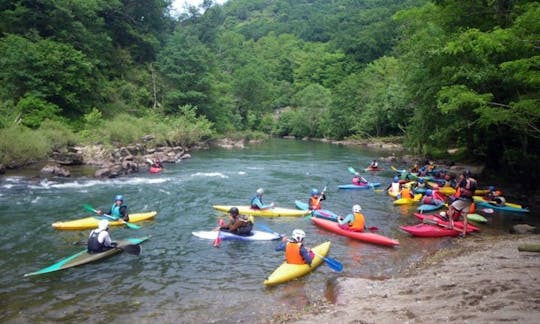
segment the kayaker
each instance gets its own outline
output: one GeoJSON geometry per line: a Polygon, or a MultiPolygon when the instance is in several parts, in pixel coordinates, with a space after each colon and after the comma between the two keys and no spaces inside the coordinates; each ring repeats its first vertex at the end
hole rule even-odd
{"type": "Polygon", "coordinates": [[[421,201],[422,204],[436,205],[440,205],[444,203],[445,202],[441,200],[436,197],[431,189],[427,189],[426,192],[421,201]]]}
{"type": "Polygon", "coordinates": [[[312,261],[314,256],[313,252],[306,248],[303,244],[305,237],[305,232],[300,229],[296,229],[292,231],[292,236],[289,240],[287,237],[283,237],[282,242],[274,249],[277,251],[285,251],[285,258],[287,263],[292,264],[307,264],[311,266],[312,261]]]}
{"type": "Polygon", "coordinates": [[[237,207],[232,207],[229,211],[229,221],[227,224],[223,225],[218,228],[221,231],[225,231],[242,236],[246,236],[250,235],[253,228],[253,218],[249,216],[245,215],[239,215],[239,211],[237,207]]]}
{"type": "Polygon", "coordinates": [[[108,229],[109,224],[108,220],[100,220],[98,224],[98,228],[91,231],[88,240],[87,245],[87,249],[88,253],[99,253],[108,250],[117,246],[116,242],[112,242],[108,229]]]}
{"type": "Polygon", "coordinates": [[[424,189],[426,188],[426,184],[424,180],[424,178],[419,178],[417,182],[416,181],[415,189],[424,189]]]}
{"type": "Polygon", "coordinates": [[[399,199],[403,198],[408,199],[413,199],[414,197],[414,196],[409,188],[409,187],[404,185],[400,191],[399,192],[396,198],[399,199]]]}
{"type": "MultiPolygon", "coordinates": [[[[123,204],[124,200],[123,196],[121,195],[115,195],[114,200],[114,202],[109,211],[107,215],[111,216],[114,220],[117,220],[121,218],[125,221],[129,221],[129,216],[127,210],[127,206],[123,204]]],[[[98,214],[100,215],[104,214],[102,210],[98,210],[98,214]]]]}
{"type": "Polygon", "coordinates": [[[338,217],[338,223],[342,228],[353,231],[362,232],[365,230],[365,218],[361,211],[362,210],[360,205],[356,204],[352,208],[353,213],[345,216],[345,219],[342,215],[338,217]]]}
{"type": "Polygon", "coordinates": [[[400,185],[399,178],[397,175],[393,177],[393,181],[387,188],[388,191],[389,189],[391,193],[397,196],[398,193],[399,195],[400,189],[400,185]]]}
{"type": "Polygon", "coordinates": [[[490,190],[484,195],[483,199],[487,201],[494,202],[496,205],[501,207],[504,206],[506,201],[504,197],[502,197],[502,193],[500,191],[496,190],[494,186],[489,186],[488,190],[490,190]]]}
{"type": "Polygon", "coordinates": [[[251,209],[256,209],[260,210],[265,209],[269,209],[274,208],[274,204],[273,202],[269,204],[265,205],[262,199],[264,192],[263,188],[260,188],[256,190],[256,195],[252,198],[250,203],[251,209]]]}
{"type": "Polygon", "coordinates": [[[355,175],[352,180],[352,184],[360,186],[363,185],[365,185],[369,182],[364,178],[357,172],[356,171],[355,175]]]}
{"type": "Polygon", "coordinates": [[[465,236],[467,229],[467,219],[466,215],[470,212],[471,205],[473,204],[473,196],[475,191],[477,187],[477,182],[472,176],[470,170],[465,170],[462,175],[458,178],[456,192],[455,196],[456,198],[449,207],[447,212],[441,212],[441,216],[448,217],[451,229],[454,227],[454,221],[459,220],[460,216],[463,218],[463,229],[462,236],[465,236]]]}
{"type": "Polygon", "coordinates": [[[152,163],[151,167],[156,168],[162,169],[163,167],[163,165],[159,159],[157,159],[152,163]]]}
{"type": "Polygon", "coordinates": [[[310,210],[318,210],[322,208],[321,201],[326,200],[325,192],[319,193],[318,189],[314,188],[312,189],[311,190],[311,195],[309,199],[308,205],[310,210]]]}
{"type": "Polygon", "coordinates": [[[377,160],[372,160],[368,168],[372,169],[376,169],[378,168],[378,164],[377,160]]]}

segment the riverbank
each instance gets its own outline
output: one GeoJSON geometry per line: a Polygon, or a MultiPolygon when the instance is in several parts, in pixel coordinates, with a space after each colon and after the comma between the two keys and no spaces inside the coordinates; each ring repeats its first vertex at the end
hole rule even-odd
{"type": "Polygon", "coordinates": [[[480,323],[504,322],[529,323],[539,322],[540,314],[540,253],[518,251],[517,247],[522,244],[531,243],[540,243],[540,236],[536,235],[521,236],[508,234],[500,235],[479,235],[462,239],[455,239],[449,249],[441,250],[409,268],[402,276],[384,280],[376,280],[340,277],[335,288],[336,300],[335,304],[319,305],[310,309],[310,313],[299,317],[292,315],[282,316],[277,322],[300,323],[327,322],[342,323],[433,323],[439,322],[480,323]]]}

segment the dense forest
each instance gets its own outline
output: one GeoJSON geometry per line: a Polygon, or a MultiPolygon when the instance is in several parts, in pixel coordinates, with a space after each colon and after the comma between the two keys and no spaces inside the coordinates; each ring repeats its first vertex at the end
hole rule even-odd
{"type": "Polygon", "coordinates": [[[11,0],[0,5],[0,163],[13,167],[44,157],[52,150],[60,150],[71,144],[87,143],[124,144],[136,142],[144,135],[153,134],[156,141],[188,145],[216,136],[290,135],[338,139],[403,136],[406,146],[417,153],[443,158],[449,149],[456,151],[454,158],[485,161],[489,168],[514,175],[537,169],[540,162],[540,7],[538,1],[506,0],[230,0],[221,6],[207,0],[198,8],[193,7],[177,17],[171,15],[171,0],[11,0]]]}

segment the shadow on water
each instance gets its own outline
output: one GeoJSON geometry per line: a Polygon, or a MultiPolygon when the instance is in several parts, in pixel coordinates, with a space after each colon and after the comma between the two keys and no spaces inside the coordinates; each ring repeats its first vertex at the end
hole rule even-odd
{"type": "MultiPolygon", "coordinates": [[[[3,226],[3,234],[0,238],[0,265],[4,275],[0,278],[1,322],[95,321],[178,322],[229,322],[270,320],[275,316],[296,310],[300,311],[322,299],[335,301],[335,283],[338,277],[385,278],[395,276],[426,255],[446,246],[451,240],[413,238],[399,230],[399,225],[416,223],[413,206],[394,206],[386,193],[373,190],[354,191],[337,189],[338,185],[350,183],[351,176],[346,167],[364,168],[376,154],[361,148],[347,147],[315,142],[271,140],[239,150],[216,149],[194,153],[192,158],[170,166],[161,174],[140,173],[129,177],[103,180],[84,177],[73,177],[69,179],[35,179],[29,174],[9,174],[0,179],[0,220],[3,226]],[[288,235],[296,228],[303,228],[307,234],[306,243],[310,247],[329,239],[332,243],[330,255],[344,264],[344,271],[338,274],[324,265],[303,278],[271,288],[264,287],[263,280],[284,260],[283,253],[274,251],[277,242],[244,242],[224,241],[219,248],[212,247],[212,241],[193,237],[192,231],[213,229],[225,215],[212,209],[213,204],[247,205],[258,187],[264,187],[266,202],[275,202],[278,207],[294,208],[294,199],[307,200],[311,188],[322,189],[326,184],[328,188],[324,208],[343,215],[349,213],[353,204],[361,204],[369,226],[377,226],[380,234],[400,240],[400,247],[386,248],[355,241],[316,228],[304,217],[256,218],[256,222],[288,235]],[[104,261],[47,275],[24,278],[22,274],[39,269],[84,248],[73,243],[85,241],[89,231],[56,231],[51,226],[52,222],[89,216],[82,206],[86,204],[105,209],[112,204],[111,198],[118,193],[124,194],[131,213],[158,210],[155,220],[141,223],[141,230],[132,230],[122,227],[110,228],[113,239],[151,235],[151,239],[143,244],[143,254],[138,258],[124,253],[104,261]]],[[[526,222],[534,215],[526,215],[516,220],[508,213],[497,212],[488,217],[489,223],[480,227],[487,230],[504,231],[515,222],[526,222]]],[[[391,182],[391,174],[374,174],[364,173],[364,177],[385,187],[391,182]]]]}

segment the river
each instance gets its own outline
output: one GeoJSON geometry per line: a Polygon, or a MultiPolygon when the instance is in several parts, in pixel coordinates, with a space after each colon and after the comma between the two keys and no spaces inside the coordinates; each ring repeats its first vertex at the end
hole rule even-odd
{"type": "MultiPolygon", "coordinates": [[[[0,178],[0,218],[2,226],[0,245],[2,275],[0,279],[1,322],[173,322],[178,323],[268,321],[287,312],[304,311],[321,300],[332,299],[334,279],[341,277],[386,278],[396,275],[423,256],[448,245],[451,240],[413,238],[399,229],[399,225],[416,223],[413,206],[394,206],[390,197],[380,190],[338,191],[337,185],[349,183],[352,177],[346,168],[350,166],[359,169],[367,166],[372,159],[388,153],[368,151],[358,147],[345,147],[325,143],[274,139],[242,149],[216,149],[192,152],[193,158],[168,166],[162,174],[140,173],[129,177],[101,180],[84,177],[61,179],[36,179],[24,174],[8,174],[0,178]],[[326,184],[329,188],[323,207],[341,214],[349,213],[353,204],[361,204],[369,226],[377,226],[379,233],[400,240],[398,248],[385,248],[355,241],[329,233],[314,226],[305,217],[256,218],[256,222],[288,235],[296,228],[304,229],[307,235],[306,244],[312,246],[327,240],[332,242],[330,256],[342,262],[345,270],[338,274],[324,265],[302,279],[270,288],[264,286],[263,281],[283,260],[282,252],[273,251],[277,242],[222,242],[219,248],[212,247],[212,242],[194,237],[192,231],[213,229],[225,215],[212,209],[213,204],[247,205],[259,186],[265,189],[265,202],[275,202],[276,206],[294,208],[295,199],[307,201],[311,188],[322,189],[326,184]],[[123,194],[131,213],[156,210],[156,220],[139,223],[143,228],[137,230],[115,227],[110,230],[113,239],[151,235],[151,239],[143,244],[143,251],[140,257],[124,253],[100,262],[40,276],[22,277],[25,273],[37,270],[82,249],[89,231],[58,231],[51,227],[52,222],[89,216],[82,206],[87,204],[104,209],[110,207],[114,194],[123,194]]],[[[503,231],[515,218],[496,212],[491,217],[485,231],[503,231]]],[[[383,189],[391,182],[392,172],[362,173],[370,182],[381,182],[383,189]]]]}

